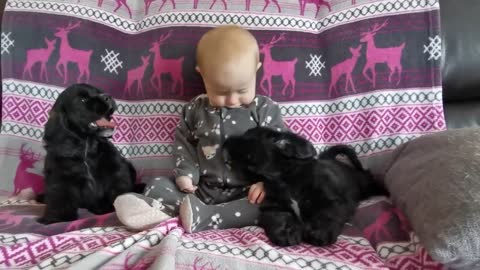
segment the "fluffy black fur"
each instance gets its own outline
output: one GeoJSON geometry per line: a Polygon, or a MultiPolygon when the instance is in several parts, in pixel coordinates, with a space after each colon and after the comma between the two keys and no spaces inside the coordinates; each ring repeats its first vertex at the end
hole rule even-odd
{"type": "Polygon", "coordinates": [[[264,183],[266,195],[264,202],[260,205],[261,213],[259,225],[264,228],[269,239],[275,244],[282,246],[296,245],[303,241],[318,246],[328,245],[334,243],[346,223],[351,220],[360,201],[374,195],[387,195],[386,190],[381,186],[377,185],[369,172],[363,168],[355,152],[351,147],[344,145],[337,145],[329,148],[318,156],[312,144],[307,140],[291,132],[278,132],[268,128],[258,127],[247,131],[244,135],[230,138],[225,141],[224,146],[226,158],[234,170],[240,171],[250,179],[261,179],[264,183]],[[341,154],[345,155],[351,163],[350,165],[335,158],[341,154]]]}
{"type": "Polygon", "coordinates": [[[93,86],[82,84],[77,84],[69,87],[60,94],[54,104],[47,122],[43,139],[46,152],[44,171],[45,177],[45,194],[38,195],[37,200],[45,203],[46,207],[43,217],[39,218],[40,223],[47,224],[77,219],[77,208],[85,208],[95,214],[102,214],[114,211],[113,202],[118,195],[132,191],[140,193],[143,189],[143,185],[135,185],[136,175],[134,167],[119,152],[109,140],[114,126],[110,120],[113,113],[116,109],[116,103],[112,98],[93,86]]]}

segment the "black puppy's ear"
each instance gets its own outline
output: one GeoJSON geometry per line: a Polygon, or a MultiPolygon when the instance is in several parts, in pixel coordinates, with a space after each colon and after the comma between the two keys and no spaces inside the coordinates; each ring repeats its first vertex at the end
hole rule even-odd
{"type": "Polygon", "coordinates": [[[292,134],[289,134],[284,137],[280,138],[274,142],[275,146],[279,149],[282,154],[290,158],[301,159],[306,159],[315,157],[317,154],[315,149],[309,141],[297,136],[292,134]]]}
{"type": "Polygon", "coordinates": [[[44,134],[43,139],[46,142],[50,141],[52,138],[61,133],[64,128],[65,124],[64,120],[65,116],[64,117],[65,112],[61,104],[57,101],[52,108],[49,113],[49,117],[45,126],[44,134]]]}

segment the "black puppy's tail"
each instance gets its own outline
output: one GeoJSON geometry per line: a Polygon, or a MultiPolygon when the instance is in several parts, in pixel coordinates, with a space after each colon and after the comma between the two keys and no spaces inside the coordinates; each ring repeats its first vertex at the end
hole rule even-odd
{"type": "Polygon", "coordinates": [[[341,144],[339,145],[335,145],[330,147],[318,155],[319,159],[334,159],[340,154],[341,154],[345,155],[356,169],[363,171],[365,171],[355,151],[351,146],[341,144]]]}
{"type": "Polygon", "coordinates": [[[319,155],[319,159],[335,159],[338,155],[342,154],[346,156],[354,167],[359,171],[363,172],[364,177],[361,181],[362,193],[361,199],[365,199],[372,196],[389,196],[389,193],[384,186],[379,183],[378,182],[369,170],[366,170],[361,163],[355,151],[351,146],[345,145],[339,144],[341,145],[335,145],[330,147],[319,155]]]}

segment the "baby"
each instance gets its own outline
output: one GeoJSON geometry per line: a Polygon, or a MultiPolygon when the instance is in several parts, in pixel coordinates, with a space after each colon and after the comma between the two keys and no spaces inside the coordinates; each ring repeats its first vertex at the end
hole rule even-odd
{"type": "Polygon", "coordinates": [[[118,197],[114,204],[119,220],[129,228],[139,230],[148,228],[172,216],[180,215],[182,225],[187,232],[194,232],[209,229],[221,229],[254,225],[259,214],[258,204],[262,202],[265,195],[261,179],[246,179],[232,172],[226,163],[221,148],[223,141],[230,136],[242,134],[249,129],[258,126],[266,126],[282,130],[286,129],[283,122],[278,105],[266,96],[255,95],[256,73],[260,67],[258,43],[251,33],[237,26],[222,26],[209,31],[199,40],[196,52],[197,70],[202,77],[206,90],[206,94],[198,96],[184,106],[180,121],[175,133],[174,155],[176,159],[175,180],[161,177],[144,180],[147,185],[144,196],[130,193],[118,197]]]}

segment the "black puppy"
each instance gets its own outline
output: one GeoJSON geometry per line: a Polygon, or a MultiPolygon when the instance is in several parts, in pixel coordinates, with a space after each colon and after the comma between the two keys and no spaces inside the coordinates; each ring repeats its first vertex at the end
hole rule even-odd
{"type": "Polygon", "coordinates": [[[314,245],[321,246],[332,244],[336,241],[344,226],[353,216],[360,201],[374,195],[387,195],[386,190],[375,183],[371,174],[362,167],[355,152],[351,147],[344,145],[337,145],[330,148],[318,156],[312,144],[307,140],[291,132],[278,132],[268,128],[258,127],[247,131],[244,135],[227,139],[224,144],[225,155],[234,170],[242,172],[243,176],[252,179],[263,179],[266,196],[260,207],[261,213],[259,225],[264,228],[269,239],[275,244],[282,246],[296,245],[303,241],[314,245]],[[335,158],[340,154],[346,155],[352,164],[348,164],[335,158]]]}
{"type": "Polygon", "coordinates": [[[112,115],[116,109],[116,103],[112,98],[93,86],[85,84],[75,84],[64,90],[56,99],[45,127],[44,139],[44,146],[47,152],[44,165],[45,185],[45,194],[38,195],[37,200],[46,204],[46,208],[43,217],[39,219],[40,223],[47,224],[77,219],[77,208],[85,208],[95,214],[103,214],[114,211],[113,202],[117,196],[127,192],[141,192],[143,188],[142,184],[135,186],[136,174],[134,167],[119,152],[109,140],[113,132],[115,125],[111,120],[112,115]]]}

